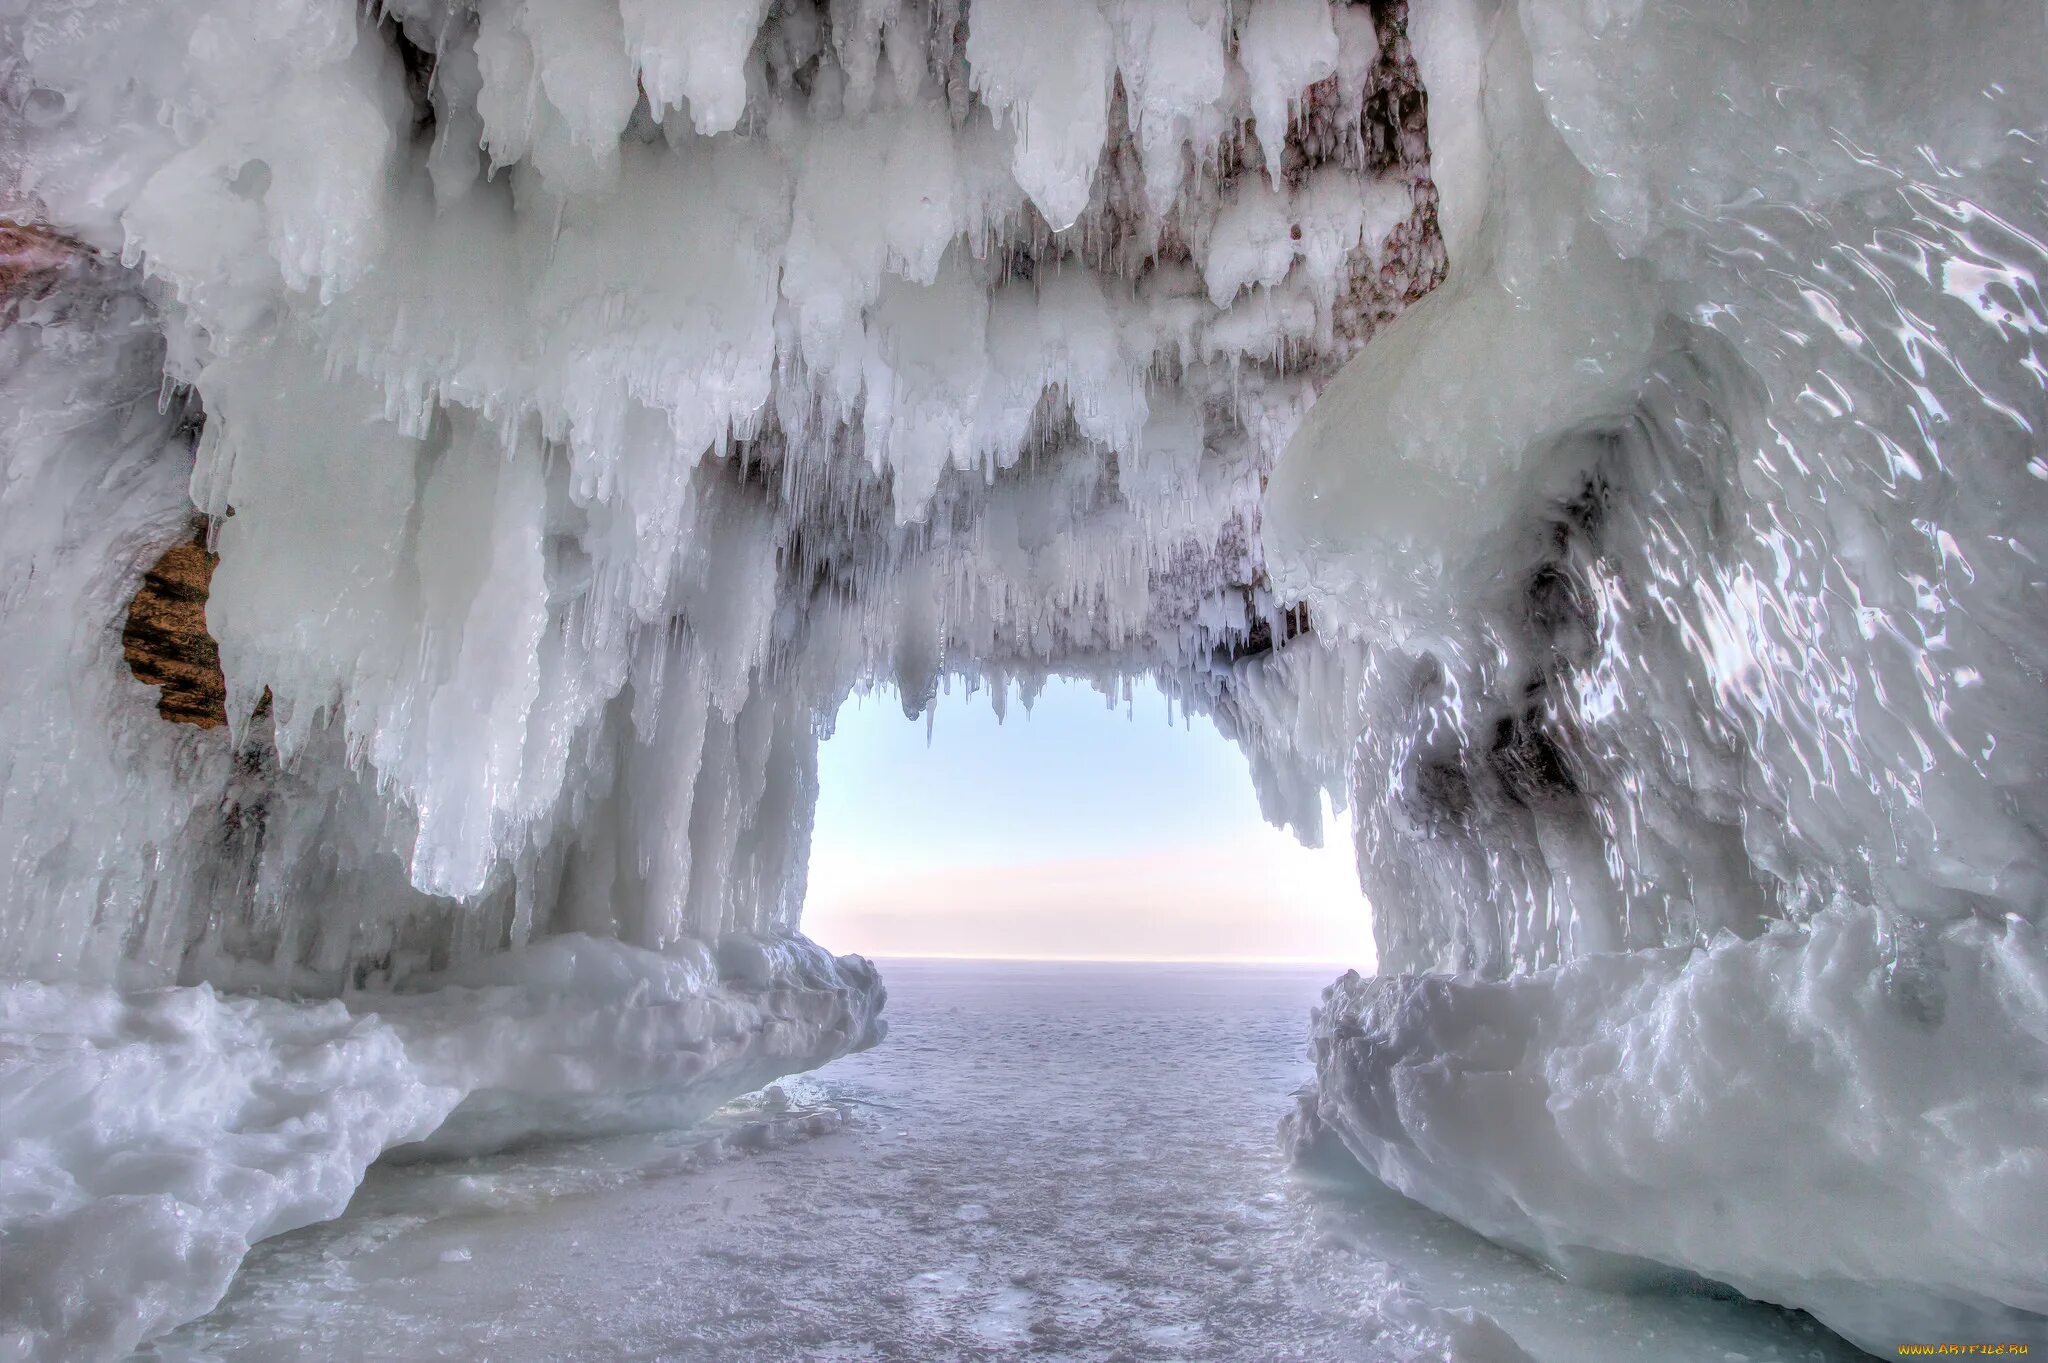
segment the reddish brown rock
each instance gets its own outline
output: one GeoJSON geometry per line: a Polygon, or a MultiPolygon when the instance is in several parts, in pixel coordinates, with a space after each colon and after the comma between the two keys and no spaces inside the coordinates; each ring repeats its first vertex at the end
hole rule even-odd
{"type": "Polygon", "coordinates": [[[74,262],[93,253],[90,247],[49,228],[0,219],[0,320],[4,320],[5,312],[21,300],[36,298],[49,291],[74,262]]]}
{"type": "Polygon", "coordinates": [[[122,638],[124,657],[137,680],[162,689],[157,711],[167,720],[208,728],[226,724],[225,685],[216,645],[206,626],[205,606],[217,556],[205,548],[204,522],[198,523],[193,538],[170,549],[150,568],[129,608],[122,638]]]}

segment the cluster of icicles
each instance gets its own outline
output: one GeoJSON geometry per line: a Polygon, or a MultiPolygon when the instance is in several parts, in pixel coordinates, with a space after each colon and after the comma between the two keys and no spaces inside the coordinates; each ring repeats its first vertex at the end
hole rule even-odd
{"type": "MultiPolygon", "coordinates": [[[[225,674],[231,743],[198,744],[196,773],[96,834],[94,879],[65,874],[0,933],[16,965],[107,970],[123,960],[204,975],[252,958],[331,982],[365,960],[459,958],[573,927],[652,946],[791,926],[802,895],[816,737],[852,685],[894,681],[914,709],[948,673],[1004,681],[1094,655],[1116,672],[1207,666],[1283,613],[1265,589],[1256,510],[1262,481],[1322,381],[1401,300],[1435,280],[1424,149],[1400,92],[1408,64],[1397,11],[1305,0],[1008,0],[661,5],[603,0],[399,4],[371,17],[335,0],[274,6],[37,4],[6,20],[25,137],[10,166],[16,209],[132,266],[158,322],[102,361],[135,398],[155,369],[198,440],[190,493],[221,554],[205,613],[225,674]],[[252,742],[276,777],[255,779],[229,750],[252,742]]],[[[10,816],[12,853],[34,862],[99,813],[55,790],[102,736],[60,692],[12,728],[52,798],[10,816]]],[[[36,527],[14,555],[135,553],[137,506],[118,524],[36,527]]],[[[21,462],[71,459],[65,393],[25,394],[21,462]]],[[[167,740],[122,732],[108,758],[125,785],[154,779],[132,750],[167,740]]],[[[146,534],[174,540],[180,499],[165,485],[146,534]]]]}

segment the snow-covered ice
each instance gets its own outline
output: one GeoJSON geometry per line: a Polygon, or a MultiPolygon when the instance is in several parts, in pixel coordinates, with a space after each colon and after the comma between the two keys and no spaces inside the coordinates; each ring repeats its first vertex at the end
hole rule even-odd
{"type": "Polygon", "coordinates": [[[1746,942],[1727,936],[1710,947],[1587,956],[1548,970],[1498,981],[1422,976],[1342,979],[1327,992],[1315,1020],[1316,1090],[1291,1132],[1298,1145],[1333,1137],[1381,1180],[1425,1204],[1592,1282],[1654,1279],[1678,1268],[1766,1300],[1798,1305],[1879,1355],[1903,1341],[2034,1340],[2048,1330],[2048,1250],[2041,1238],[2048,1089],[2040,1000],[2048,996],[2048,956],[2030,923],[1964,923],[1937,934],[1846,906],[1746,942]]]}
{"type": "Polygon", "coordinates": [[[207,985],[122,994],[99,986],[19,982],[0,988],[0,1353],[9,1358],[110,1358],[214,1305],[252,1242],[342,1213],[371,1162],[393,1150],[416,1159],[499,1148],[524,1141],[687,1125],[769,1079],[815,1066],[880,1039],[883,993],[870,965],[857,957],[834,958],[800,939],[760,943],[724,980],[709,954],[660,955],[617,942],[570,935],[500,956],[408,993],[355,993],[320,1003],[220,994],[207,985]]]}
{"type": "Polygon", "coordinates": [[[0,996],[0,1322],[0,1347],[8,1358],[106,1358],[198,1313],[220,1298],[252,1241],[339,1214],[370,1163],[387,1148],[429,1135],[461,1097],[459,1090],[427,1082],[393,1029],[334,1002],[308,1008],[270,999],[224,1000],[206,986],[125,997],[85,986],[15,983],[0,996]]]}

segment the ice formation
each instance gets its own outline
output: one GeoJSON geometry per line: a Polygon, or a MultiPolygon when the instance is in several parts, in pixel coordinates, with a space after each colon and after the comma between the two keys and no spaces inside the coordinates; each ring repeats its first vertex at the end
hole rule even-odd
{"type": "MultiPolygon", "coordinates": [[[[413,1065],[464,1024],[415,991],[575,938],[694,963],[689,990],[776,991],[792,960],[846,1018],[872,1018],[873,973],[819,957],[798,935],[818,738],[850,689],[892,684],[915,711],[955,677],[1003,696],[1052,670],[1155,678],[1240,738],[1272,819],[1315,837],[1324,791],[1349,803],[1384,969],[1466,972],[1456,986],[1347,985],[1327,1008],[1320,1121],[1385,1176],[1539,1252],[1587,1246],[1716,1276],[1881,1341],[1905,1301],[1989,1328],[2044,1307],[2042,1269],[1948,1223],[1913,1226],[1923,1257],[1856,1258],[1835,1158],[1809,1150],[1772,1192],[1727,1173],[1725,1236],[1680,1235],[1655,1191],[1599,1203],[1602,1168],[1511,1214],[1514,1143],[1402,1144],[1465,1100],[1402,1078],[1501,1045],[1532,1081],[1630,1037],[1631,1067],[1598,1105],[1732,1104],[1657,1133],[1640,1189],[1721,1160],[1752,1058],[1641,1020],[1781,989],[1747,1034],[1757,1045],[1839,1015],[1841,1055],[1888,1054],[1897,1013],[1955,1061],[1937,1081],[1838,1065],[1815,1110],[1871,1110],[1888,1140],[1853,1154],[1888,1170],[1937,1148],[2014,1214],[2048,1221],[2038,1117],[2048,1066],[2034,928],[2043,910],[2043,329],[2041,6],[1873,0],[1851,22],[1796,0],[1706,10],[1644,0],[730,0],[406,0],[369,12],[341,0],[26,0],[0,15],[0,269],[0,731],[1,971],[48,982],[15,1013],[117,1032],[162,1007],[260,1057],[298,1032],[353,1045],[339,1009],[400,1032],[378,1063],[413,1065]],[[144,570],[191,535],[196,510],[219,557],[204,591],[224,724],[169,724],[123,660],[122,628],[144,570]],[[341,1005],[122,1002],[103,990],[173,986],[345,999],[341,1005]],[[1805,1268],[1754,1249],[1782,1217],[1817,1227],[1805,1268]],[[1852,981],[1772,927],[1876,951],[1852,981]],[[1959,1097],[1973,1078],[2008,1089],[2006,1105],[1959,1097]],[[1367,1014],[1385,1044],[1336,1044],[1367,1014]]],[[[518,1093],[468,1104],[509,1130],[558,1120],[597,1090],[499,1084],[487,1048],[452,1040],[422,1088],[518,1093]]],[[[838,1024],[791,1048],[741,1026],[733,1073],[815,1063],[870,1031],[838,1024]]],[[[199,1309],[219,1270],[164,1259],[129,1332],[199,1309]]],[[[437,1123],[428,1102],[371,1135],[334,1115],[321,1180],[437,1123]]],[[[295,1191],[245,1203],[211,1232],[224,1248],[333,1204],[295,1191]]],[[[0,1064],[0,1102],[39,1083],[44,1023],[22,1024],[0,1064]]],[[[69,1199],[9,1216],[115,1216],[50,1133],[69,1199]]],[[[1908,1182],[1884,1206],[1930,1217],[1938,1194],[1908,1182]]]]}
{"type": "MultiPolygon", "coordinates": [[[[1317,384],[1441,268],[1411,65],[1366,11],[1313,3],[982,4],[971,23],[950,3],[657,7],[589,2],[398,6],[374,21],[330,0],[254,17],[231,5],[34,3],[9,21],[15,211],[98,253],[20,315],[10,457],[17,479],[162,477],[150,507],[53,526],[41,510],[83,500],[51,488],[7,541],[20,578],[74,552],[99,574],[90,607],[114,613],[138,558],[183,527],[176,452],[147,450],[149,400],[176,407],[160,432],[198,431],[190,489],[221,554],[205,609],[224,675],[229,736],[142,740],[196,748],[185,792],[232,786],[246,845],[209,849],[156,826],[77,847],[95,865],[0,927],[13,969],[169,975],[219,957],[335,984],[366,959],[458,958],[574,928],[650,946],[795,922],[816,731],[853,684],[892,679],[915,707],[946,672],[998,679],[1092,656],[1183,669],[1278,618],[1258,555],[1256,494],[1317,384]],[[69,422],[86,417],[136,428],[81,455],[69,422]],[[73,316],[85,302],[143,313],[128,329],[73,316]],[[72,350],[107,374],[89,405],[72,350]]],[[[9,804],[9,846],[31,862],[73,843],[77,794],[9,804]]],[[[100,726],[36,714],[14,762],[67,772],[100,726]]],[[[48,637],[44,590],[8,615],[9,638],[48,637]]],[[[136,818],[164,819],[156,790],[136,818]]]]}
{"type": "Polygon", "coordinates": [[[727,1099],[877,1040],[882,993],[871,967],[857,958],[834,959],[813,945],[726,943],[724,962],[704,950],[664,954],[574,933],[464,966],[403,993],[354,993],[320,1003],[217,994],[208,984],[123,993],[90,984],[18,982],[0,987],[0,1281],[0,1357],[117,1358],[147,1337],[210,1310],[254,1240],[341,1214],[370,1162],[392,1150],[409,1155],[470,1153],[537,1138],[668,1126],[698,1120],[727,1099]]]}
{"type": "Polygon", "coordinates": [[[1303,1146],[1334,1137],[1391,1186],[1496,1238],[1528,1249],[1591,1281],[1657,1280],[1677,1268],[1766,1299],[1799,1303],[1882,1355],[1904,1340],[2031,1339],[2048,1307],[2048,1258],[2039,1235],[2048,1099],[2040,1083],[2048,957],[2031,925],[1964,921],[1916,943],[1924,964],[1968,985],[1927,995],[1891,969],[1896,930],[1870,910],[1841,906],[1752,940],[1584,956],[1559,967],[1496,981],[1469,976],[1346,977],[1329,990],[1316,1018],[1314,1052],[1323,1082],[1290,1133],[1303,1146]]]}

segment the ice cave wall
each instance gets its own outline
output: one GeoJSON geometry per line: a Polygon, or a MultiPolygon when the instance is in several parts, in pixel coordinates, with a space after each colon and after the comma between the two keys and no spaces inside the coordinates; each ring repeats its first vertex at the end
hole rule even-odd
{"type": "Polygon", "coordinates": [[[2048,90],[2021,52],[2045,36],[2040,6],[1857,5],[1852,26],[1823,6],[1526,3],[1418,5],[1409,24],[1425,88],[1450,276],[1326,390],[1271,479],[1264,522],[1272,582],[1358,653],[1339,680],[1276,690],[1278,713],[1315,695],[1350,708],[1352,799],[1384,971],[1334,985],[1315,1019],[1318,1088],[1290,1129],[1303,1149],[1338,1147],[1396,1188],[1574,1274],[1635,1281],[1688,1272],[1807,1310],[1876,1353],[1924,1338],[2048,1338],[2048,1266],[2035,1228],[2048,1213],[2048,955],[2043,949],[2044,513],[2048,513],[2042,145],[2048,90]]]}
{"type": "Polygon", "coordinates": [[[1438,175],[1453,282],[1407,317],[1326,395],[1273,484],[1266,537],[1278,580],[1308,602],[1324,632],[1351,631],[1372,651],[1357,788],[1362,866],[1389,918],[1382,959],[1401,967],[1508,970],[1595,951],[1744,934],[1846,895],[1918,921],[2040,910],[2044,889],[2040,522],[2047,507],[2039,356],[2042,84],[2010,52],[2042,26],[2034,6],[1991,7],[1948,18],[1911,5],[1863,7],[1852,38],[1814,7],[1761,6],[1747,18],[1535,4],[1507,10],[1443,3],[1427,10],[1424,67],[1441,158],[1463,168],[1438,175]]]}

